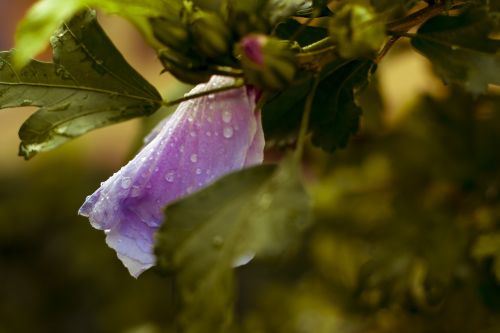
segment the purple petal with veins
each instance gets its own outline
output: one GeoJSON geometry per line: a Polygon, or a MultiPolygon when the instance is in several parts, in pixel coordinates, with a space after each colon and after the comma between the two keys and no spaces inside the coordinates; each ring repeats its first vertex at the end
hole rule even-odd
{"type": "MultiPolygon", "coordinates": [[[[255,108],[258,91],[248,86],[223,92],[209,95],[181,103],[175,112],[150,134],[143,149],[126,165],[101,185],[97,191],[88,197],[80,209],[79,214],[88,217],[93,227],[105,231],[107,244],[116,251],[119,258],[135,277],[155,264],[155,258],[153,254],[154,234],[163,221],[163,206],[207,185],[226,173],[263,162],[264,138],[259,113],[255,108]]],[[[190,93],[198,93],[233,84],[233,79],[215,76],[207,83],[196,86],[190,93]]]]}

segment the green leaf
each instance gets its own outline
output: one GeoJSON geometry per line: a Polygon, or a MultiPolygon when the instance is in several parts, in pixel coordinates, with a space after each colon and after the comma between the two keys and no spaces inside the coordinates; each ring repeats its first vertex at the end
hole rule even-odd
{"type": "MultiPolygon", "coordinates": [[[[351,61],[340,59],[325,67],[321,74],[323,78],[318,87],[314,100],[309,131],[312,133],[312,143],[328,152],[332,152],[339,148],[344,148],[347,144],[350,136],[356,133],[359,127],[359,123],[362,110],[356,101],[356,96],[368,82],[371,74],[376,68],[371,60],[355,60],[351,61]]],[[[296,137],[304,108],[305,101],[312,84],[312,77],[306,77],[303,81],[293,85],[269,99],[263,107],[263,124],[267,142],[271,144],[276,143],[280,144],[293,142],[296,137]]]]}
{"type": "Polygon", "coordinates": [[[160,45],[153,36],[152,29],[148,21],[148,17],[155,17],[168,14],[171,9],[169,2],[174,0],[75,0],[68,1],[63,0],[40,0],[30,9],[26,16],[19,24],[16,35],[16,46],[17,52],[14,59],[15,67],[21,67],[27,64],[30,58],[34,57],[44,49],[50,37],[59,26],[78,12],[88,7],[98,8],[110,14],[117,14],[127,19],[136,26],[150,44],[154,47],[160,47],[160,45]]]}
{"type": "Polygon", "coordinates": [[[485,92],[488,84],[500,84],[500,41],[489,38],[496,24],[494,16],[483,9],[473,9],[465,12],[458,16],[440,16],[430,19],[418,30],[418,34],[412,38],[412,45],[420,52],[431,60],[437,72],[446,83],[452,83],[462,85],[469,91],[476,94],[485,92]]]}
{"type": "Polygon", "coordinates": [[[327,151],[332,152],[338,148],[343,148],[347,145],[349,138],[358,131],[362,110],[355,99],[356,94],[367,84],[371,73],[375,68],[373,62],[369,60],[356,60],[348,63],[337,70],[327,78],[320,83],[314,100],[310,128],[312,132],[312,140],[313,144],[327,151]]]}
{"type": "Polygon", "coordinates": [[[309,199],[299,179],[298,166],[289,157],[278,167],[268,165],[258,166],[231,174],[221,179],[211,186],[166,208],[166,221],[157,235],[156,253],[159,265],[175,272],[180,295],[183,305],[180,321],[186,332],[227,332],[231,324],[231,309],[234,298],[234,283],[233,268],[245,264],[254,257],[275,256],[285,251],[294,241],[302,229],[309,223],[309,199]]]}
{"type": "Polygon", "coordinates": [[[14,107],[31,105],[41,107],[22,126],[19,133],[21,139],[20,154],[28,158],[39,152],[52,149],[73,138],[100,127],[136,117],[150,114],[160,107],[162,99],[158,92],[130,66],[105,34],[95,19],[95,13],[87,11],[77,16],[58,30],[51,40],[54,56],[54,63],[32,61],[23,70],[16,70],[13,61],[14,51],[0,53],[0,108],[14,107]]]}
{"type": "Polygon", "coordinates": [[[277,25],[274,31],[274,35],[281,39],[289,39],[299,28],[304,30],[297,36],[296,40],[301,47],[311,44],[320,40],[328,36],[328,32],[325,28],[317,27],[311,27],[309,26],[303,27],[300,23],[293,19],[289,19],[277,25]]]}

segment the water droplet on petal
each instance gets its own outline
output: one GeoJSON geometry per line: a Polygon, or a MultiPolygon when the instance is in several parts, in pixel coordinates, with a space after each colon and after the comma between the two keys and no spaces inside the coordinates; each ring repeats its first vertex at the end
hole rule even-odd
{"type": "Polygon", "coordinates": [[[141,190],[139,186],[133,186],[131,190],[131,196],[134,197],[138,197],[140,194],[141,190]]]}
{"type": "Polygon", "coordinates": [[[233,268],[239,267],[247,264],[254,258],[255,254],[254,252],[246,252],[248,253],[244,253],[238,257],[233,261],[233,268]]]}
{"type": "Polygon", "coordinates": [[[223,131],[223,136],[228,139],[232,137],[233,135],[233,128],[229,127],[225,127],[223,131]]]}
{"type": "Polygon", "coordinates": [[[170,171],[165,174],[165,180],[168,182],[173,182],[175,178],[175,173],[174,171],[170,171]]]}
{"type": "Polygon", "coordinates": [[[223,111],[222,115],[222,119],[224,123],[230,123],[232,118],[232,116],[231,111],[227,110],[223,111]]]}
{"type": "Polygon", "coordinates": [[[192,131],[190,133],[191,138],[192,137],[196,137],[196,132],[192,131]]]}
{"type": "Polygon", "coordinates": [[[190,157],[191,162],[195,163],[198,161],[198,157],[197,154],[192,154],[190,157]]]}
{"type": "Polygon", "coordinates": [[[213,94],[209,94],[208,97],[208,99],[214,99],[215,97],[215,95],[213,94]]]}
{"type": "Polygon", "coordinates": [[[206,134],[206,136],[210,137],[211,136],[211,132],[207,131],[206,134]]]}
{"type": "Polygon", "coordinates": [[[197,168],[195,171],[196,174],[199,175],[203,172],[202,171],[200,168],[197,168]]]}
{"type": "Polygon", "coordinates": [[[183,153],[184,151],[184,145],[181,145],[179,148],[179,152],[183,153]]]}
{"type": "Polygon", "coordinates": [[[130,188],[132,182],[130,177],[124,177],[121,182],[121,186],[123,189],[127,189],[130,188]]]}
{"type": "Polygon", "coordinates": [[[193,122],[194,120],[194,119],[190,114],[190,117],[189,115],[187,119],[188,121],[189,122],[193,122]]]}

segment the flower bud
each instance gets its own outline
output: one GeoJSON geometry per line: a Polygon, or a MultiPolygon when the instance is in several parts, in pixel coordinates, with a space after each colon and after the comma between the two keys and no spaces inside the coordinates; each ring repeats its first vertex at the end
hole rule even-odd
{"type": "Polygon", "coordinates": [[[244,71],[247,82],[267,90],[278,90],[283,88],[294,79],[297,69],[297,65],[294,54],[290,48],[287,42],[271,37],[264,35],[253,34],[247,36],[242,39],[237,48],[237,55],[240,59],[242,67],[244,71]]]}
{"type": "Polygon", "coordinates": [[[222,5],[224,16],[235,33],[240,37],[244,36],[250,33],[266,33],[270,31],[271,27],[265,13],[267,13],[266,8],[268,0],[225,0],[222,5]]]}
{"type": "Polygon", "coordinates": [[[190,31],[194,40],[196,49],[203,55],[212,59],[225,55],[229,52],[231,44],[231,32],[226,23],[216,12],[207,12],[200,10],[196,10],[190,18],[190,31]]]}
{"type": "Polygon", "coordinates": [[[377,19],[376,13],[372,7],[368,5],[352,4],[345,4],[332,18],[330,22],[329,29],[330,35],[338,45],[339,54],[344,58],[351,58],[369,55],[379,49],[382,45],[386,37],[384,22],[377,19]]]}
{"type": "Polygon", "coordinates": [[[186,52],[190,45],[190,37],[188,29],[188,18],[192,10],[186,1],[183,6],[180,2],[173,1],[167,3],[171,9],[163,16],[149,18],[149,22],[152,28],[154,36],[165,46],[179,52],[186,52]]]}

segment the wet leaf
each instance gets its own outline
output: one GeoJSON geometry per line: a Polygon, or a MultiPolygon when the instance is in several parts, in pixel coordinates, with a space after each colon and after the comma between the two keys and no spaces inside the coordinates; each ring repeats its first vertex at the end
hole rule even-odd
{"type": "Polygon", "coordinates": [[[166,221],[158,234],[156,252],[159,265],[175,272],[183,308],[180,321],[186,332],[206,332],[211,331],[226,332],[231,324],[231,309],[234,298],[234,285],[233,268],[246,264],[255,257],[275,256],[281,254],[293,244],[301,230],[309,223],[309,199],[300,182],[297,166],[290,158],[277,167],[266,165],[252,168],[228,175],[209,187],[166,208],[166,221]]]}
{"type": "Polygon", "coordinates": [[[54,63],[31,61],[23,70],[17,70],[13,63],[14,51],[0,53],[0,108],[27,106],[39,106],[39,110],[29,117],[20,129],[19,134],[22,141],[19,154],[29,158],[38,152],[52,149],[75,137],[97,128],[136,117],[150,114],[160,107],[161,97],[157,91],[130,66],[98,25],[93,12],[84,12],[62,26],[51,39],[54,56],[54,63]]]}

